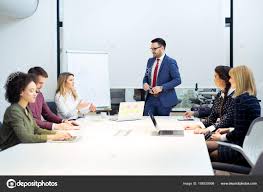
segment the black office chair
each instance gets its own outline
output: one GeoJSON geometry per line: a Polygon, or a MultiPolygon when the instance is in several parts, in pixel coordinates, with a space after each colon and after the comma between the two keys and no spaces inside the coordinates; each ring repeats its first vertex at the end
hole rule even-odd
{"type": "Polygon", "coordinates": [[[133,98],[135,101],[145,101],[145,91],[142,89],[134,89],[134,93],[133,98]]]}
{"type": "Polygon", "coordinates": [[[263,153],[261,153],[261,154],[253,167],[253,168],[240,165],[230,164],[218,162],[212,162],[213,169],[217,170],[221,170],[233,173],[236,173],[248,175],[263,175],[263,153]]]}
{"type": "Polygon", "coordinates": [[[50,101],[46,102],[48,106],[53,113],[57,115],[57,107],[55,102],[53,101],[50,101]]]}
{"type": "Polygon", "coordinates": [[[251,124],[244,140],[243,147],[237,146],[239,145],[223,142],[217,142],[218,144],[226,146],[241,153],[245,160],[247,161],[248,165],[240,165],[232,164],[217,162],[212,162],[213,169],[215,170],[219,170],[237,173],[245,174],[249,174],[253,170],[259,167],[262,169],[263,164],[262,162],[263,156],[262,158],[263,148],[263,141],[262,137],[263,133],[263,117],[257,117],[251,124]],[[256,164],[260,162],[260,165],[256,164]]]}
{"type": "Polygon", "coordinates": [[[110,115],[113,115],[118,113],[119,109],[120,102],[125,102],[125,89],[112,89],[110,90],[111,104],[111,109],[112,109],[110,113],[110,115]]]}
{"type": "Polygon", "coordinates": [[[214,170],[218,170],[234,173],[242,174],[246,174],[246,175],[250,173],[251,169],[251,167],[241,165],[231,164],[219,162],[212,162],[212,166],[214,170]]]}

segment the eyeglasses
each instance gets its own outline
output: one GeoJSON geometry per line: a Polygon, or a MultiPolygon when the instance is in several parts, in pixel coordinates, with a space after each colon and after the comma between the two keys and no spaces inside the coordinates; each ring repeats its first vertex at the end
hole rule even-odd
{"type": "Polygon", "coordinates": [[[159,48],[161,48],[161,45],[160,47],[153,48],[149,48],[153,51],[155,51],[159,48]]]}

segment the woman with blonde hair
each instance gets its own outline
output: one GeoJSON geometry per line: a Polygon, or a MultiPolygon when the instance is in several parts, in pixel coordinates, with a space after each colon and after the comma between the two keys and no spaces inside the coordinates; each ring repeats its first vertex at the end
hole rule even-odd
{"type": "Polygon", "coordinates": [[[57,106],[57,110],[59,115],[63,118],[70,119],[75,119],[86,114],[90,111],[96,111],[96,107],[91,103],[83,102],[85,101],[80,100],[77,94],[76,90],[74,86],[74,75],[71,73],[67,72],[59,74],[58,83],[55,98],[55,102],[57,106]]]}
{"type": "Polygon", "coordinates": [[[234,128],[219,128],[211,137],[211,141],[207,141],[207,144],[210,155],[211,161],[218,161],[232,163],[240,163],[245,161],[240,154],[230,148],[217,144],[216,141],[223,141],[236,144],[242,146],[245,137],[252,121],[261,115],[261,108],[258,100],[256,96],[257,92],[256,89],[255,82],[252,71],[246,66],[242,65],[233,68],[229,71],[231,87],[235,89],[235,93],[234,96],[235,100],[234,121],[234,128]]]}

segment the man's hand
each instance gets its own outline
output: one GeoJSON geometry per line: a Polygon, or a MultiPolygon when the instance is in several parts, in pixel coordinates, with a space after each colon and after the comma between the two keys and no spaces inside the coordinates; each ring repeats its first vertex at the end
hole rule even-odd
{"type": "Polygon", "coordinates": [[[65,120],[64,123],[66,123],[70,125],[77,126],[79,126],[79,123],[73,120],[65,120]]]}
{"type": "Polygon", "coordinates": [[[144,91],[148,91],[150,88],[149,84],[148,83],[144,83],[143,87],[144,89],[144,91]]]}
{"type": "Polygon", "coordinates": [[[153,87],[152,90],[153,94],[157,94],[161,92],[162,90],[162,86],[155,86],[157,87],[153,87]]]}

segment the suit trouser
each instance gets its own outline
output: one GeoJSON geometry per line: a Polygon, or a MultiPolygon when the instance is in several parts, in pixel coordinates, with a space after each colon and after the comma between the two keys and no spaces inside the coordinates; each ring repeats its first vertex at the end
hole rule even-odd
{"type": "Polygon", "coordinates": [[[172,107],[164,107],[161,102],[159,96],[156,97],[150,94],[149,94],[146,99],[146,101],[144,109],[144,116],[148,116],[149,110],[155,116],[169,116],[171,111],[172,107]]]}

